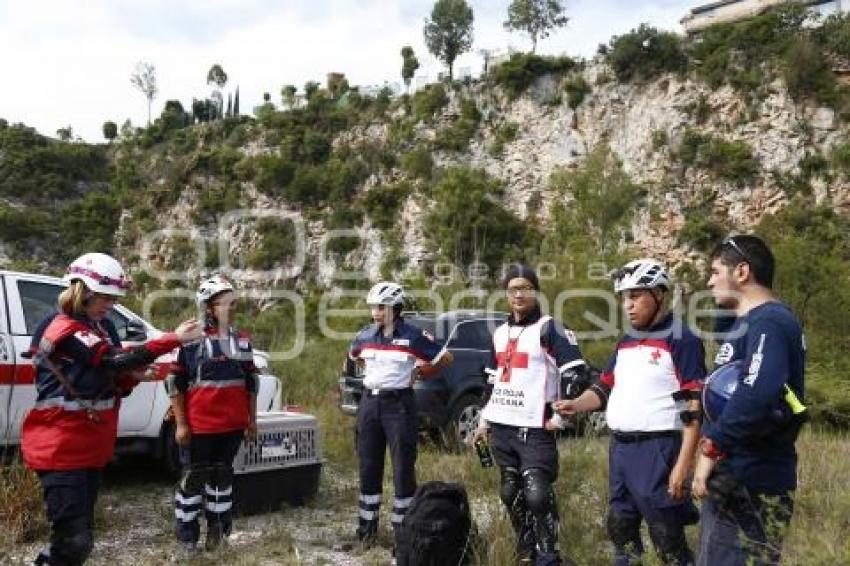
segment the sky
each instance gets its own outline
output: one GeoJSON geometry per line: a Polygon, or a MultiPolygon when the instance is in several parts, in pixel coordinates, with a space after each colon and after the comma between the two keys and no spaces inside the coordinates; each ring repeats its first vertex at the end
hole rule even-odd
{"type": "MultiPolygon", "coordinates": [[[[300,91],[308,79],[324,83],[327,71],[344,72],[351,85],[378,85],[400,81],[401,47],[410,44],[422,64],[416,75],[433,78],[444,68],[426,50],[421,30],[434,0],[0,0],[0,118],[32,126],[45,135],[55,136],[57,129],[70,126],[75,135],[89,142],[103,142],[102,124],[109,119],[120,125],[128,119],[138,127],[147,122],[147,100],[130,84],[130,76],[139,60],[154,64],[159,91],[151,107],[152,118],[158,116],[167,100],[177,99],[188,109],[193,98],[206,98],[212,90],[205,82],[211,65],[220,64],[228,75],[227,93],[239,85],[241,113],[250,113],[267,91],[279,105],[281,87],[293,83],[300,91]]],[[[592,57],[598,45],[645,22],[663,29],[681,31],[679,21],[692,7],[705,1],[667,0],[565,0],[569,24],[538,44],[538,53],[592,57]]],[[[503,30],[509,0],[468,0],[474,11],[474,40],[471,52],[457,58],[455,70],[468,69],[476,76],[483,65],[478,50],[531,50],[528,36],[503,30]]]]}

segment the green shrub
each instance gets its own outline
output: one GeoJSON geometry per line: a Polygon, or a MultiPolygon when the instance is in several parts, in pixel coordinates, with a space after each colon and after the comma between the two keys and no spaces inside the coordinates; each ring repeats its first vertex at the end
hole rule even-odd
{"type": "Polygon", "coordinates": [[[505,144],[510,142],[515,139],[519,129],[519,125],[514,122],[506,122],[500,126],[496,132],[495,138],[488,150],[491,155],[495,157],[501,155],[504,149],[505,144]]]}
{"type": "Polygon", "coordinates": [[[535,80],[544,75],[551,74],[563,74],[575,68],[577,64],[568,57],[548,57],[527,53],[518,53],[511,56],[509,60],[493,68],[491,72],[492,79],[504,89],[509,99],[513,100],[520,96],[535,80]]]}
{"type": "Polygon", "coordinates": [[[521,260],[537,245],[536,231],[499,205],[498,200],[504,190],[501,185],[482,171],[458,167],[454,167],[445,171],[432,188],[431,197],[440,204],[426,216],[425,223],[426,232],[441,257],[459,266],[466,266],[476,261],[481,261],[493,269],[505,262],[521,260]]]}
{"type": "Polygon", "coordinates": [[[414,118],[418,121],[430,121],[436,112],[444,107],[448,102],[448,97],[442,84],[431,84],[419,90],[412,96],[411,107],[414,118]]]}
{"type": "Polygon", "coordinates": [[[412,177],[427,180],[431,178],[434,165],[433,158],[429,149],[420,147],[412,150],[406,153],[401,156],[401,167],[406,173],[412,177]]]}
{"type": "Polygon", "coordinates": [[[469,142],[477,129],[481,116],[480,112],[472,99],[465,98],[461,100],[461,114],[452,125],[437,132],[434,142],[434,148],[455,151],[463,151],[468,148],[469,142]]]}
{"type": "Polygon", "coordinates": [[[725,229],[720,225],[701,213],[695,211],[686,215],[686,219],[684,224],[678,235],[677,240],[680,245],[688,245],[695,249],[708,254],[712,249],[725,236],[725,229]]]}
{"type": "Polygon", "coordinates": [[[269,155],[255,157],[253,161],[255,172],[254,181],[258,189],[270,194],[277,194],[291,183],[295,174],[296,165],[286,158],[281,156],[269,155]]]}
{"type": "Polygon", "coordinates": [[[657,151],[664,147],[668,144],[668,136],[666,130],[654,130],[651,135],[651,146],[653,151],[657,151]]]}
{"type": "Polygon", "coordinates": [[[646,24],[641,24],[638,28],[625,35],[612,37],[607,59],[620,82],[635,80],[643,81],[651,79],[665,72],[683,72],[687,65],[687,59],[682,47],[680,37],[673,33],[661,31],[646,24]]]}
{"type": "Polygon", "coordinates": [[[567,94],[567,102],[569,107],[574,110],[582,103],[586,95],[591,92],[591,87],[580,73],[567,78],[564,82],[564,89],[567,94]]]}
{"type": "Polygon", "coordinates": [[[287,259],[293,256],[296,251],[296,235],[293,223],[287,220],[280,220],[272,218],[260,218],[256,226],[256,232],[261,238],[261,244],[247,255],[246,262],[247,266],[253,269],[269,270],[285,264],[287,259]]]}
{"type": "Polygon", "coordinates": [[[757,162],[752,155],[752,150],[745,142],[735,141],[729,141],[706,134],[701,134],[691,129],[685,130],[679,150],[679,157],[683,164],[687,166],[703,168],[708,170],[718,178],[739,184],[746,183],[754,178],[758,170],[757,162]]]}
{"type": "Polygon", "coordinates": [[[373,225],[379,229],[386,231],[393,228],[398,218],[399,209],[404,201],[412,192],[412,188],[409,183],[402,182],[391,185],[373,187],[364,194],[363,205],[373,225]]]}
{"type": "Polygon", "coordinates": [[[831,151],[829,159],[836,172],[846,177],[850,174],[850,142],[844,142],[834,147],[831,151]]]}

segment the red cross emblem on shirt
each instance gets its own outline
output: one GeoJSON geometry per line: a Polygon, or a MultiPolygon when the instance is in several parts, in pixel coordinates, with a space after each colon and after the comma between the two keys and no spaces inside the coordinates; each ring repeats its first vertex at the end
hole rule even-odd
{"type": "Polygon", "coordinates": [[[497,360],[498,364],[503,370],[500,380],[502,382],[510,382],[512,375],[512,369],[516,368],[521,369],[527,369],[528,365],[529,357],[528,353],[517,351],[517,346],[518,340],[513,339],[508,342],[505,352],[496,352],[497,360]]]}
{"type": "Polygon", "coordinates": [[[650,362],[654,365],[658,365],[661,356],[661,352],[657,349],[655,349],[652,353],[650,362]]]}

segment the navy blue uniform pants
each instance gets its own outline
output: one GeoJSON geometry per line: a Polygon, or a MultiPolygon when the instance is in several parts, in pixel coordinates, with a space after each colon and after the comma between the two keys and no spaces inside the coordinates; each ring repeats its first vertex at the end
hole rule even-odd
{"type": "Polygon", "coordinates": [[[698,566],[756,566],[780,564],[783,540],[793,513],[793,491],[775,495],[768,495],[752,492],[740,486],[736,491],[723,501],[708,498],[703,505],[701,515],[698,566]]]}
{"type": "Polygon", "coordinates": [[[213,434],[193,434],[188,445],[180,447],[179,454],[182,467],[181,479],[175,491],[176,537],[181,542],[196,543],[200,537],[199,515],[203,506],[208,528],[208,536],[215,538],[228,535],[232,527],[232,508],[233,496],[232,492],[233,460],[245,434],[241,431],[213,434]]]}
{"type": "Polygon", "coordinates": [[[626,566],[636,561],[644,551],[639,534],[641,521],[645,520],[649,528],[650,536],[663,561],[669,564],[687,565],[693,563],[693,555],[686,542],[684,531],[685,525],[697,523],[698,511],[690,499],[675,500],[667,492],[670,473],[678,457],[681,445],[681,435],[675,434],[638,440],[636,435],[624,435],[628,441],[618,439],[618,433],[613,432],[609,449],[609,515],[607,521],[608,533],[615,547],[615,565],[626,566]]]}
{"type": "Polygon", "coordinates": [[[41,552],[34,563],[62,566],[76,566],[84,563],[93,548],[94,507],[101,482],[101,469],[83,469],[63,471],[43,471],[38,473],[42,487],[51,534],[49,547],[41,552]]]}
{"type": "Polygon", "coordinates": [[[382,485],[386,450],[389,449],[393,469],[394,499],[391,522],[396,532],[413,498],[416,487],[415,464],[417,455],[418,423],[414,393],[412,389],[382,391],[376,395],[365,390],[357,412],[357,452],[359,460],[360,489],[359,504],[359,523],[358,532],[362,538],[373,535],[377,530],[379,509],[382,501],[382,485]]]}

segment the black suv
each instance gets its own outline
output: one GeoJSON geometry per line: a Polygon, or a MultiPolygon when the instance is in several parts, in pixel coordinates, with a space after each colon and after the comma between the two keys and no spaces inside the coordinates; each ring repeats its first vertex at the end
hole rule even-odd
{"type": "MultiPolygon", "coordinates": [[[[438,438],[449,447],[457,448],[470,439],[478,423],[486,381],[485,367],[492,356],[492,332],[506,320],[508,314],[467,310],[442,313],[404,312],[405,321],[424,330],[445,344],[454,357],[454,363],[442,370],[440,374],[415,383],[414,388],[421,427],[438,434],[438,438]]],[[[356,415],[363,388],[362,367],[347,358],[339,382],[340,408],[345,414],[356,415]]]]}

